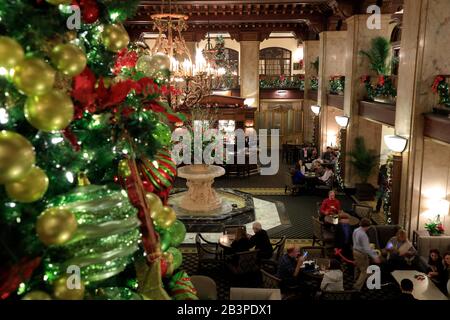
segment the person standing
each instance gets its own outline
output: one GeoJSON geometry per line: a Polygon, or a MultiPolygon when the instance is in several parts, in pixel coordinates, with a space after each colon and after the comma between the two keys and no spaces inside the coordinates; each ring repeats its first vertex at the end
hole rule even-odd
{"type": "Polygon", "coordinates": [[[362,218],[360,223],[360,227],[355,230],[352,237],[353,241],[353,253],[355,265],[355,278],[354,289],[360,291],[364,285],[367,278],[367,269],[369,265],[369,257],[373,259],[374,262],[378,264],[380,263],[380,259],[377,253],[370,246],[369,239],[366,233],[371,224],[370,220],[366,218],[362,218]]]}

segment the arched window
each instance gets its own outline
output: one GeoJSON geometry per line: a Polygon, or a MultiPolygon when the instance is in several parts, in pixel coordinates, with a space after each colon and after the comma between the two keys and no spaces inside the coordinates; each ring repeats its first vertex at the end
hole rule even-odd
{"type": "Polygon", "coordinates": [[[392,74],[394,75],[398,75],[398,73],[399,63],[398,63],[400,56],[400,46],[401,42],[402,30],[401,25],[397,24],[399,25],[395,26],[392,32],[390,41],[392,46],[393,54],[393,58],[394,56],[397,60],[397,64],[396,62],[393,66],[392,74]]]}
{"type": "Polygon", "coordinates": [[[260,50],[259,65],[259,75],[282,75],[291,76],[291,51],[283,48],[275,47],[271,47],[260,50]]]}

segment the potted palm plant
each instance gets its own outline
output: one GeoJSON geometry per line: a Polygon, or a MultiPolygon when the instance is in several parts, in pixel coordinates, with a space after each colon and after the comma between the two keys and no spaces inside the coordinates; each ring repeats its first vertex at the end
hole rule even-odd
{"type": "Polygon", "coordinates": [[[369,201],[374,199],[375,189],[368,181],[379,161],[379,155],[373,150],[368,150],[365,145],[364,137],[356,137],[355,142],[354,149],[348,153],[349,159],[361,181],[361,183],[355,185],[356,189],[356,196],[358,200],[365,201],[369,201]]]}
{"type": "Polygon", "coordinates": [[[390,75],[393,64],[398,63],[397,58],[393,57],[389,59],[391,52],[391,45],[388,39],[381,37],[377,37],[372,39],[370,51],[361,50],[360,54],[368,58],[372,70],[376,72],[378,76],[378,80],[376,84],[366,83],[366,87],[368,90],[369,97],[375,101],[384,103],[395,104],[395,100],[397,93],[392,78],[390,75]],[[369,84],[371,88],[367,88],[369,84]]]}

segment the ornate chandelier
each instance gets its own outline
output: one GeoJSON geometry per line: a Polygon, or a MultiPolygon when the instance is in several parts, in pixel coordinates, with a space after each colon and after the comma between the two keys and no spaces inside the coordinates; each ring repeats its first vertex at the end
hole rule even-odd
{"type": "Polygon", "coordinates": [[[181,94],[169,96],[169,102],[174,109],[190,108],[198,103],[204,96],[209,95],[212,89],[214,79],[217,78],[218,74],[213,65],[205,59],[201,51],[197,49],[194,63],[193,61],[182,34],[187,28],[188,15],[176,13],[172,13],[171,3],[169,0],[169,13],[162,13],[151,15],[154,26],[154,30],[158,30],[158,36],[153,47],[150,49],[152,56],[163,54],[169,58],[170,62],[170,77],[169,82],[181,94]]]}

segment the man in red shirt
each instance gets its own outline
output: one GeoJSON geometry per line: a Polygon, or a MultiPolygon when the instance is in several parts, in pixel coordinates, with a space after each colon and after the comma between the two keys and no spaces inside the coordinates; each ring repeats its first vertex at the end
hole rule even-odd
{"type": "Polygon", "coordinates": [[[321,205],[320,209],[320,213],[325,216],[339,213],[341,209],[341,206],[340,201],[335,198],[335,192],[336,191],[332,190],[327,194],[329,195],[327,199],[324,199],[321,205]]]}

